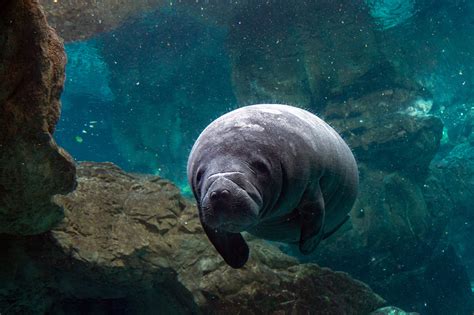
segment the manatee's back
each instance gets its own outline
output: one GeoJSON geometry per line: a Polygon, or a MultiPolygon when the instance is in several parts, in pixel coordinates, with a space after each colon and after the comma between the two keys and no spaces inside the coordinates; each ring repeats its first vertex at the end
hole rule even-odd
{"type": "MultiPolygon", "coordinates": [[[[291,159],[283,163],[287,165],[293,164],[297,167],[293,172],[289,171],[289,176],[295,176],[292,182],[294,189],[298,189],[298,182],[310,180],[304,176],[309,173],[320,180],[321,188],[325,202],[326,214],[326,231],[330,231],[346,219],[347,214],[351,209],[357,195],[359,178],[357,165],[351,150],[338,133],[324,121],[315,115],[303,109],[285,105],[262,104],[250,106],[245,110],[256,110],[274,114],[274,119],[268,123],[276,130],[281,130],[276,134],[287,133],[286,140],[278,140],[281,147],[288,152],[295,151],[291,154],[281,154],[282,159],[291,159]],[[310,172],[297,171],[299,167],[313,168],[310,172]],[[310,156],[309,165],[306,165],[305,156],[310,156]],[[308,154],[308,150],[313,151],[308,154]]],[[[249,117],[255,117],[251,113],[249,117]]]]}

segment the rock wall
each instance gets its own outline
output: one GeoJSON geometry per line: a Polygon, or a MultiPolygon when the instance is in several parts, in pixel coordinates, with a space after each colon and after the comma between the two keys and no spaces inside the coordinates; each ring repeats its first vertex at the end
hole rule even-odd
{"type": "Polygon", "coordinates": [[[125,0],[101,1],[85,0],[87,1],[63,0],[40,0],[40,2],[48,13],[48,21],[57,30],[61,37],[68,41],[81,40],[89,38],[99,33],[109,31],[120,25],[128,18],[140,15],[140,14],[163,6],[168,1],[156,0],[151,0],[129,1],[125,0]]]}
{"type": "Polygon", "coordinates": [[[0,3],[0,162],[0,233],[27,235],[42,233],[48,230],[62,219],[63,215],[61,208],[49,202],[53,195],[70,192],[75,186],[75,167],[71,157],[63,150],[57,146],[52,136],[60,111],[59,97],[64,83],[64,74],[65,56],[62,42],[48,25],[43,12],[35,0],[14,1],[10,0],[0,3]]]}
{"type": "Polygon", "coordinates": [[[236,13],[246,8],[245,4],[239,1],[231,1],[227,2],[217,1],[185,1],[179,0],[175,1],[153,0],[107,0],[101,1],[87,0],[78,2],[74,0],[39,0],[48,14],[48,19],[51,24],[67,42],[87,39],[95,36],[101,33],[112,31],[126,22],[151,12],[162,9],[169,10],[184,10],[192,12],[194,16],[202,17],[202,20],[211,25],[225,25],[236,13]]]}
{"type": "MultiPolygon", "coordinates": [[[[447,209],[451,209],[451,215],[447,231],[447,238],[465,263],[470,277],[474,279],[474,254],[466,240],[470,240],[474,235],[473,223],[474,221],[474,212],[472,206],[472,201],[474,197],[474,142],[473,140],[456,145],[443,159],[433,161],[430,166],[431,172],[423,192],[429,206],[435,211],[439,213],[447,209]]],[[[470,138],[473,138],[472,133],[470,138]]]]}
{"type": "Polygon", "coordinates": [[[228,22],[229,36],[227,43],[231,54],[233,71],[232,76],[234,90],[239,103],[243,105],[255,103],[287,103],[302,107],[310,107],[316,110],[322,109],[328,98],[342,94],[348,90],[367,89],[366,81],[373,81],[371,88],[380,85],[391,79],[388,72],[384,70],[385,65],[384,60],[378,50],[373,23],[362,1],[321,1],[315,2],[305,1],[296,6],[283,2],[268,2],[259,6],[250,3],[228,22]]]}

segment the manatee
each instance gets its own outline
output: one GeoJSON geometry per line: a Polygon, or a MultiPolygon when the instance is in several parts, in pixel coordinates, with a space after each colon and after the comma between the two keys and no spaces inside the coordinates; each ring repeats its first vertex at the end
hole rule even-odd
{"type": "Polygon", "coordinates": [[[216,119],[201,132],[189,155],[187,170],[188,180],[197,203],[201,224],[210,241],[228,265],[236,269],[244,266],[249,256],[249,248],[241,234],[244,230],[260,238],[297,245],[302,254],[308,254],[314,251],[318,244],[333,233],[348,220],[350,211],[356,199],[359,179],[356,161],[349,147],[337,132],[321,119],[308,111],[293,106],[274,104],[258,104],[239,108],[216,119]]]}

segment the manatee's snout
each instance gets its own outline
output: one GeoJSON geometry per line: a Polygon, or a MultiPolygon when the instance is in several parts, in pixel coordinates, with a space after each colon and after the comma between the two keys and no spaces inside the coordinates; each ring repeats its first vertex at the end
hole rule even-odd
{"type": "Polygon", "coordinates": [[[207,178],[210,183],[201,203],[201,208],[203,221],[210,227],[217,228],[231,232],[240,232],[256,223],[260,205],[252,199],[248,192],[244,188],[225,176],[218,176],[214,175],[207,178]]]}
{"type": "Polygon", "coordinates": [[[224,202],[222,203],[228,202],[231,196],[230,197],[230,192],[228,189],[224,189],[218,188],[210,193],[210,199],[213,204],[216,204],[220,202],[224,202]]]}

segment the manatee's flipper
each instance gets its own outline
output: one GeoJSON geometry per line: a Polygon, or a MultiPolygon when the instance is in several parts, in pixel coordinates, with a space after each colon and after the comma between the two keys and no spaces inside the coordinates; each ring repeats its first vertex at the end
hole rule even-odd
{"type": "Polygon", "coordinates": [[[314,251],[322,239],[324,235],[325,209],[324,200],[318,184],[317,189],[312,189],[312,195],[310,196],[305,193],[302,199],[302,203],[298,206],[301,222],[301,232],[299,244],[300,253],[307,255],[314,251]]]}
{"type": "Polygon", "coordinates": [[[240,233],[232,233],[211,228],[205,225],[201,219],[201,224],[209,239],[219,253],[227,264],[233,268],[240,268],[244,266],[248,259],[249,255],[249,249],[247,244],[243,238],[240,233]]]}
{"type": "Polygon", "coordinates": [[[343,225],[349,220],[350,216],[348,215],[343,219],[344,220],[340,223],[334,228],[331,231],[327,232],[324,233],[323,240],[329,237],[337,231],[343,225]]]}

